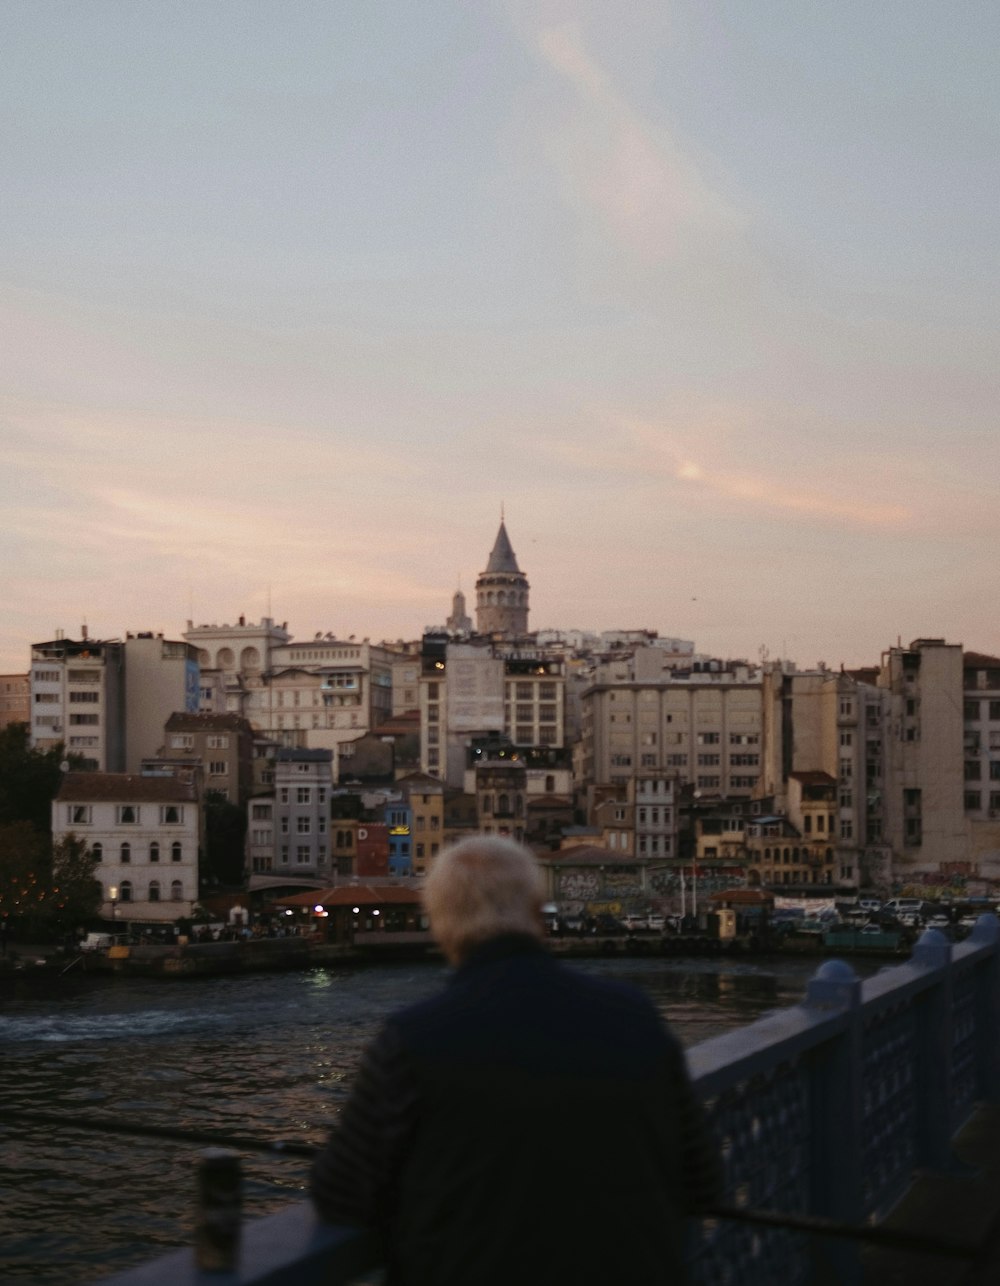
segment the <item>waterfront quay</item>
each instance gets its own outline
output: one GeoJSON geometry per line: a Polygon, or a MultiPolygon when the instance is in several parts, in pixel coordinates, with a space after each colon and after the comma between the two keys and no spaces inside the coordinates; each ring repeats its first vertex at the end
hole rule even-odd
{"type": "MultiPolygon", "coordinates": [[[[726,1164],[726,1206],[701,1225],[690,1247],[690,1273],[697,1286],[739,1282],[743,1286],[928,1282],[977,1286],[997,1280],[1000,1132],[1000,922],[984,915],[969,938],[955,945],[937,930],[925,930],[908,961],[861,980],[847,962],[829,959],[817,968],[802,1003],[766,1015],[750,1025],[694,1045],[687,1052],[693,1079],[706,1104],[726,1164]]],[[[301,1203],[245,1226],[242,1256],[232,1271],[212,1277],[220,1285],[326,1282],[338,1286],[375,1267],[372,1248],[362,1234],[318,1225],[308,1205],[301,1203]]],[[[191,1286],[202,1281],[189,1248],[105,1280],[111,1286],[191,1286]]]]}

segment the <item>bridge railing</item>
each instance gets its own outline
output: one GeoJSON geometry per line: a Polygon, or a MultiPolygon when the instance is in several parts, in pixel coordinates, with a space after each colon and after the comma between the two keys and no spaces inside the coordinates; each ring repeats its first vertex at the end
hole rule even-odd
{"type": "MultiPolygon", "coordinates": [[[[952,1136],[971,1116],[978,1102],[1000,1101],[1000,921],[990,915],[981,917],[971,937],[956,946],[935,929],[924,932],[910,960],[862,982],[849,965],[833,959],[823,964],[809,984],[805,1001],[689,1049],[688,1063],[720,1143],[726,1168],[728,1204],[739,1209],[764,1209],[794,1216],[819,1215],[860,1228],[880,1220],[906,1190],[916,1168],[948,1169],[952,1136]]],[[[377,1267],[377,1250],[367,1235],[320,1224],[306,1202],[244,1226],[239,1269],[225,1273],[199,1273],[192,1249],[181,1250],[108,1279],[105,1286],[329,1286],[344,1286],[377,1267]]],[[[725,1219],[705,1221],[693,1234],[689,1257],[692,1280],[700,1286],[802,1286],[815,1280],[833,1280],[846,1286],[861,1279],[856,1247],[845,1241],[725,1219]]]]}

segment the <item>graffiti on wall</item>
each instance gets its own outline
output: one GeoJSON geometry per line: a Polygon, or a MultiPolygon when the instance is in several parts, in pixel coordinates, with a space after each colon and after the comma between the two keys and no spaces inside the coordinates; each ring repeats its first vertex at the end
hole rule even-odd
{"type": "Polygon", "coordinates": [[[557,892],[559,900],[575,900],[586,902],[597,898],[600,891],[600,880],[597,872],[579,871],[559,873],[557,884],[557,892]]]}

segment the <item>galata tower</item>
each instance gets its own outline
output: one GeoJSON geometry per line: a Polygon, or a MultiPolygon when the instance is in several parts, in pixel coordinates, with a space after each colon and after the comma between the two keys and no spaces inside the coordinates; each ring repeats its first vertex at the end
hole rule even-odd
{"type": "Polygon", "coordinates": [[[499,530],[485,571],[476,580],[476,612],[477,630],[480,634],[519,637],[528,633],[529,583],[518,565],[502,518],[499,530]]]}

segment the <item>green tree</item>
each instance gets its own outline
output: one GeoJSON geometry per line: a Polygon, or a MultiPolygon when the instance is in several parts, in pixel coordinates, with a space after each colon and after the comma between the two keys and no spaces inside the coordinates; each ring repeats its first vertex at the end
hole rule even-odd
{"type": "MultiPolygon", "coordinates": [[[[59,789],[64,752],[61,745],[46,751],[31,749],[28,725],[17,723],[0,729],[0,827],[22,821],[30,823],[38,832],[51,832],[51,803],[59,789]]],[[[79,756],[72,756],[72,762],[80,763],[79,756]]]]}
{"type": "Polygon", "coordinates": [[[19,821],[0,827],[0,914],[20,923],[26,931],[46,934],[68,928],[95,915],[99,909],[102,897],[101,885],[94,875],[99,862],[88,852],[85,841],[71,833],[55,845],[28,822],[19,821]]]}
{"type": "Polygon", "coordinates": [[[209,884],[242,885],[245,874],[245,840],[247,824],[246,811],[217,792],[207,792],[205,799],[205,859],[203,865],[203,880],[209,884]]]}

